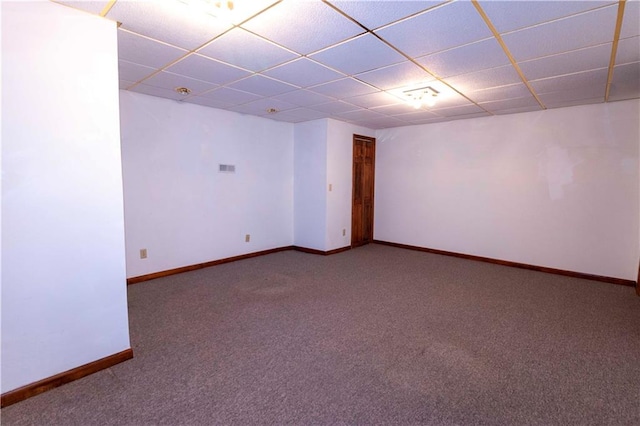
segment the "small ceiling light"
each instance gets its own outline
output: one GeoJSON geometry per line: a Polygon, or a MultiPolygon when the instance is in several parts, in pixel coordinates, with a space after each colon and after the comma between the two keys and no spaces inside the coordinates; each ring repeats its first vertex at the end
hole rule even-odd
{"type": "Polygon", "coordinates": [[[274,114],[278,112],[279,111],[275,108],[271,107],[272,108],[267,108],[266,111],[268,114],[274,114]]]}
{"type": "Polygon", "coordinates": [[[424,105],[431,107],[435,105],[437,96],[438,96],[439,92],[435,89],[430,86],[427,86],[414,89],[406,90],[402,92],[405,97],[407,103],[417,109],[421,108],[424,105]]]}
{"type": "Polygon", "coordinates": [[[176,87],[174,90],[181,95],[186,96],[190,94],[191,92],[192,91],[188,88],[184,87],[176,87]]]}

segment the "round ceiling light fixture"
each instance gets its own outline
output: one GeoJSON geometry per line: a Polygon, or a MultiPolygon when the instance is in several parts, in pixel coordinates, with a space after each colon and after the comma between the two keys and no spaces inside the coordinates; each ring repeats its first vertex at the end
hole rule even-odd
{"type": "Polygon", "coordinates": [[[279,111],[275,108],[271,107],[272,108],[267,108],[266,111],[268,114],[274,114],[278,112],[279,111]]]}
{"type": "Polygon", "coordinates": [[[191,91],[189,88],[183,87],[176,87],[174,90],[181,95],[187,96],[188,95],[192,92],[191,91]]]}

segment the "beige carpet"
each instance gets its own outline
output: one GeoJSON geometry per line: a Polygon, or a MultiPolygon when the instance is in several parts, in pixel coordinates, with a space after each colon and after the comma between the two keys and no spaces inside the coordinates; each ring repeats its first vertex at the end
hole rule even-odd
{"type": "Polygon", "coordinates": [[[287,251],[129,286],[130,324],[135,359],[1,410],[3,425],[62,425],[355,424],[489,424],[493,425],[640,424],[640,300],[631,288],[377,245],[370,245],[327,257],[287,251]]]}

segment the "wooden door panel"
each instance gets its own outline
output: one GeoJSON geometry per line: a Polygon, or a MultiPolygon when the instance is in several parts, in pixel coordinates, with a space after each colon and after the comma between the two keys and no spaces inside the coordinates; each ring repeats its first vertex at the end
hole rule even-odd
{"type": "Polygon", "coordinates": [[[352,246],[357,246],[368,243],[373,240],[373,219],[374,193],[375,139],[356,135],[354,135],[353,144],[353,191],[352,214],[352,246]]]}

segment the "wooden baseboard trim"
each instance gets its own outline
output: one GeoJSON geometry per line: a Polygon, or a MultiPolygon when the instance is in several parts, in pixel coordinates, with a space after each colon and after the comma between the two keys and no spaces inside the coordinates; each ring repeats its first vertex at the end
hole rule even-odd
{"type": "Polygon", "coordinates": [[[313,254],[320,255],[325,255],[323,256],[331,255],[350,250],[352,248],[351,246],[347,246],[340,248],[327,251],[323,251],[315,249],[308,248],[296,246],[292,248],[297,251],[313,254]]]}
{"type": "Polygon", "coordinates": [[[1,397],[1,407],[3,408],[70,382],[77,380],[86,376],[133,358],[133,352],[131,348],[123,351],[92,362],[53,376],[2,394],[1,397]]]}
{"type": "Polygon", "coordinates": [[[127,278],[127,285],[134,284],[159,278],[205,268],[231,262],[274,253],[289,250],[293,250],[320,255],[330,255],[350,250],[352,246],[348,246],[328,251],[324,251],[296,246],[292,245],[250,253],[212,261],[176,268],[135,277],[127,278]]]}
{"type": "Polygon", "coordinates": [[[127,285],[129,285],[164,277],[181,273],[205,268],[222,264],[269,254],[294,249],[294,246],[286,246],[282,247],[255,252],[231,257],[207,262],[196,264],[186,266],[139,276],[130,278],[127,279],[127,285]]]}
{"type": "Polygon", "coordinates": [[[640,295],[640,262],[638,262],[638,278],[636,281],[636,293],[639,297],[640,295]]]}
{"type": "Polygon", "coordinates": [[[374,240],[374,243],[412,250],[425,252],[461,258],[506,266],[519,268],[554,274],[604,282],[618,285],[631,286],[637,286],[634,281],[624,279],[563,270],[540,266],[532,265],[509,261],[478,256],[416,246],[384,241],[374,240]]]}

